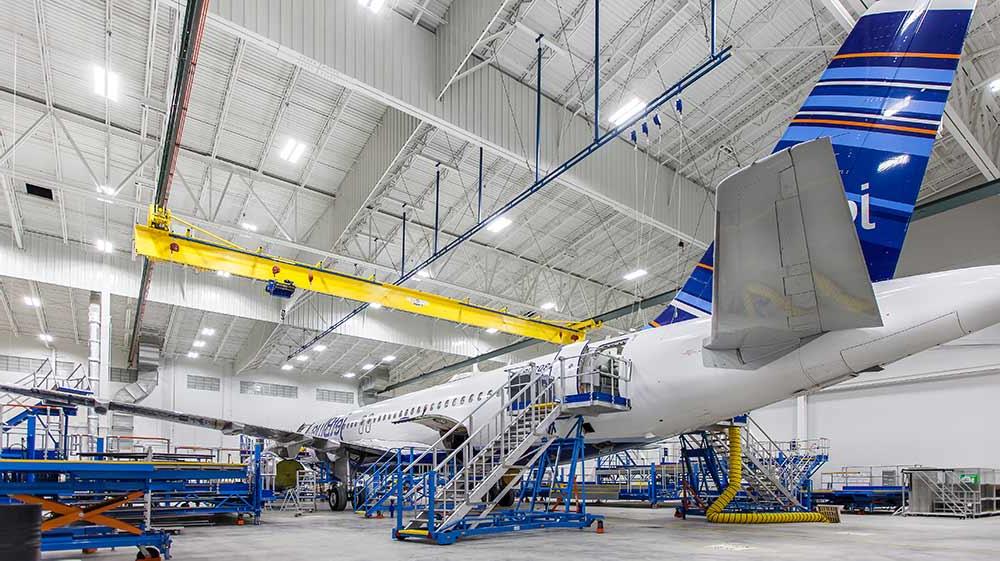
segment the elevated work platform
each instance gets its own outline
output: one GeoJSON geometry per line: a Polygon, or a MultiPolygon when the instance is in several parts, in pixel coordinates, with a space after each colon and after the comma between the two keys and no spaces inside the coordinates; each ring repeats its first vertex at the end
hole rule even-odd
{"type": "Polygon", "coordinates": [[[726,513],[804,513],[812,510],[812,478],[828,458],[829,444],[826,439],[778,442],[773,440],[748,416],[743,416],[724,426],[681,436],[684,483],[681,505],[678,510],[681,515],[705,515],[716,500],[730,489],[733,495],[726,504],[726,513]],[[731,462],[740,461],[739,469],[740,481],[736,483],[730,482],[731,462]],[[739,443],[739,449],[730,448],[734,435],[739,443]],[[730,430],[738,430],[736,435],[731,434],[730,430]]]}
{"type": "Polygon", "coordinates": [[[412,505],[413,517],[397,509],[394,539],[419,538],[443,545],[464,537],[545,528],[584,528],[601,518],[586,512],[584,489],[578,480],[582,476],[584,412],[591,417],[630,409],[627,389],[631,374],[631,363],[620,356],[620,347],[595,349],[576,355],[558,357],[551,363],[526,365],[508,370],[508,380],[484,399],[476,410],[411,463],[397,467],[394,496],[397,505],[412,505]],[[458,447],[438,457],[459,427],[476,428],[458,447]],[[418,468],[426,458],[434,458],[429,468],[421,472],[418,468]],[[499,509],[514,502],[513,508],[499,509]]]}
{"type": "Polygon", "coordinates": [[[253,451],[253,461],[247,464],[184,461],[46,460],[0,460],[0,502],[39,504],[53,515],[42,523],[42,551],[75,550],[130,546],[153,549],[169,558],[170,536],[156,527],[159,520],[168,519],[172,523],[181,518],[225,513],[249,516],[257,522],[267,496],[261,465],[262,446],[258,444],[253,451]]]}

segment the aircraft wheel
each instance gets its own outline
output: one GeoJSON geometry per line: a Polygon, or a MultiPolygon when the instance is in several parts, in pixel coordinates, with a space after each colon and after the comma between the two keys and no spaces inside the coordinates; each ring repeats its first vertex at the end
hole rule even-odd
{"type": "Polygon", "coordinates": [[[332,511],[345,511],[348,502],[346,490],[342,484],[335,484],[328,493],[328,503],[332,511]]]}

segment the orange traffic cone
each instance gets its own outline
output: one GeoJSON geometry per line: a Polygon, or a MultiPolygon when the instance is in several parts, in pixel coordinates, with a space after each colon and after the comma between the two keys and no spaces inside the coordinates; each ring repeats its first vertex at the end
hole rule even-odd
{"type": "Polygon", "coordinates": [[[604,525],[603,520],[598,520],[597,522],[596,533],[599,534],[604,534],[605,530],[604,529],[604,525]]]}

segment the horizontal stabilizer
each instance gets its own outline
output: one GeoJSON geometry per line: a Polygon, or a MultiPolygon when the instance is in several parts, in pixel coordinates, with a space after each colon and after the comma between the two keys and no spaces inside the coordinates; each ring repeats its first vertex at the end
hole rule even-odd
{"type": "Polygon", "coordinates": [[[726,178],[718,187],[712,329],[703,357],[710,366],[754,368],[798,347],[804,340],[828,331],[883,325],[844,191],[830,139],[820,138],[779,151],[726,178]]]}

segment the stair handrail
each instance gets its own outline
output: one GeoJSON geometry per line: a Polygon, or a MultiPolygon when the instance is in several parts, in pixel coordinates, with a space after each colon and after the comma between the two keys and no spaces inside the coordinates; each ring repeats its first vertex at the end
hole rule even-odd
{"type": "MultiPolygon", "coordinates": [[[[444,443],[461,427],[465,427],[467,420],[470,427],[472,419],[477,412],[493,399],[499,397],[501,401],[501,407],[498,411],[497,417],[499,417],[509,403],[522,396],[531,387],[531,383],[526,384],[509,402],[502,397],[510,393],[502,390],[509,387],[511,382],[510,375],[496,390],[489,390],[485,399],[460,421],[426,449],[422,454],[412,461],[403,471],[404,475],[410,472],[412,468],[433,451],[435,457],[431,469],[436,470],[442,465],[452,460],[460,448],[453,450],[444,460],[438,461],[436,451],[442,448],[444,443]]],[[[466,442],[472,442],[474,437],[490,425],[484,424],[467,437],[466,442]]],[[[532,362],[519,368],[534,367],[536,363],[532,362]]],[[[537,378],[537,374],[532,379],[532,383],[537,378]]]]}
{"type": "MultiPolygon", "coordinates": [[[[448,490],[450,484],[458,478],[465,467],[472,465],[503,436],[509,428],[520,420],[531,407],[524,407],[514,415],[505,414],[509,405],[520,402],[529,389],[534,389],[539,379],[545,374],[550,374],[548,383],[537,391],[538,396],[544,395],[554,388],[557,378],[551,375],[551,364],[538,365],[532,363],[507,370],[510,372],[529,369],[533,372],[531,377],[517,393],[510,397],[509,388],[514,375],[508,374],[507,380],[491,395],[480,404],[473,413],[499,394],[500,406],[491,423],[485,423],[467,437],[463,444],[450,452],[444,459],[438,460],[435,453],[435,460],[426,477],[412,487],[405,493],[406,497],[413,496],[424,486],[433,481],[435,489],[433,493],[425,492],[429,499],[448,490]],[[497,431],[472,458],[466,458],[462,469],[458,469],[448,478],[437,485],[438,479],[436,475],[442,467],[455,462],[458,454],[467,450],[482,432],[495,426],[497,431]]],[[[403,472],[404,476],[431,450],[436,449],[436,444],[411,463],[403,472]]],[[[447,434],[439,439],[439,443],[447,438],[447,434]]]]}

